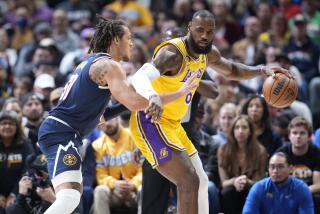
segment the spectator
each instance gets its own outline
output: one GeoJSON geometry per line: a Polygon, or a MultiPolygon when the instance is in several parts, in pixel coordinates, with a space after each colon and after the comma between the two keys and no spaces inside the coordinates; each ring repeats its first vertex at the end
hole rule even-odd
{"type": "Polygon", "coordinates": [[[257,6],[257,17],[259,20],[261,24],[261,32],[265,32],[269,30],[271,25],[272,13],[272,6],[266,1],[260,1],[257,6]]]}
{"type": "Polygon", "coordinates": [[[257,182],[251,189],[248,196],[243,210],[243,214],[253,214],[262,213],[266,214],[281,213],[288,213],[292,214],[297,213],[303,213],[314,214],[312,196],[306,184],[297,178],[289,176],[292,166],[287,156],[283,152],[278,152],[271,157],[269,163],[269,177],[257,182]]]}
{"type": "Polygon", "coordinates": [[[264,146],[268,154],[268,156],[271,156],[276,150],[282,146],[282,142],[280,138],[272,129],[269,114],[268,106],[266,102],[261,96],[255,95],[251,95],[244,103],[242,108],[241,113],[249,116],[249,117],[252,121],[254,125],[255,133],[259,142],[264,146]]]}
{"type": "Polygon", "coordinates": [[[57,9],[61,9],[65,11],[67,15],[69,23],[69,25],[74,32],[79,33],[83,28],[90,27],[94,21],[95,20],[95,16],[97,9],[90,1],[74,0],[68,0],[60,3],[57,7],[57,9]]]}
{"type": "Polygon", "coordinates": [[[226,103],[220,108],[219,113],[219,126],[216,134],[212,136],[215,142],[219,143],[221,145],[227,143],[227,133],[231,125],[234,118],[236,117],[237,113],[237,108],[235,104],[231,103],[226,103]]]}
{"type": "Polygon", "coordinates": [[[74,33],[71,29],[68,28],[68,22],[67,15],[65,11],[60,9],[54,10],[52,23],[53,29],[53,38],[55,41],[59,50],[63,52],[63,53],[67,53],[71,51],[73,51],[79,47],[80,40],[78,35],[74,33]]]}
{"type": "Polygon", "coordinates": [[[75,67],[80,63],[82,59],[88,55],[89,45],[89,43],[95,32],[93,28],[86,28],[81,31],[80,36],[80,47],[72,52],[66,53],[62,59],[61,64],[60,62],[59,70],[61,74],[66,76],[71,73],[72,73],[75,67]]]}
{"type": "Polygon", "coordinates": [[[132,28],[132,32],[140,37],[145,38],[150,34],[153,28],[154,21],[150,10],[142,4],[138,2],[135,0],[117,0],[112,3],[108,5],[105,7],[109,8],[117,13],[120,18],[124,18],[129,24],[132,28]]]}
{"type": "Polygon", "coordinates": [[[18,7],[15,15],[16,21],[14,29],[14,35],[12,39],[12,47],[16,49],[20,49],[25,43],[28,43],[32,41],[33,35],[30,26],[30,16],[29,12],[26,7],[18,7]]]}
{"type": "Polygon", "coordinates": [[[55,88],[55,83],[54,79],[51,75],[44,73],[45,74],[40,74],[35,80],[34,84],[33,91],[38,94],[43,98],[42,101],[43,106],[45,111],[49,111],[50,109],[50,95],[51,91],[55,88]]]}
{"type": "Polygon", "coordinates": [[[21,119],[17,113],[13,111],[1,111],[0,114],[0,178],[0,214],[2,209],[10,205],[16,200],[16,194],[18,189],[17,185],[23,173],[25,167],[26,161],[26,157],[34,152],[31,145],[27,139],[23,138],[23,131],[21,127],[21,119]]]}
{"type": "Polygon", "coordinates": [[[13,97],[9,97],[11,98],[7,98],[4,103],[2,109],[2,111],[15,111],[22,119],[22,109],[21,104],[18,99],[17,99],[13,97]]]}
{"type": "Polygon", "coordinates": [[[302,14],[306,17],[308,21],[307,26],[307,30],[308,34],[313,41],[319,46],[320,46],[320,19],[319,2],[318,2],[311,0],[303,0],[301,4],[302,14]]]}
{"type": "Polygon", "coordinates": [[[96,167],[97,186],[94,191],[94,196],[93,213],[96,214],[100,213],[109,214],[111,207],[117,207],[121,206],[132,207],[137,207],[137,195],[139,194],[142,178],[141,165],[137,166],[134,165],[132,152],[136,148],[128,130],[121,127],[119,117],[118,117],[104,123],[101,128],[105,134],[92,143],[95,153],[97,166],[96,167]]]}
{"type": "Polygon", "coordinates": [[[300,12],[300,6],[295,4],[293,4],[291,0],[278,0],[278,7],[274,7],[274,12],[276,12],[278,11],[282,13],[284,17],[288,20],[292,18],[297,14],[300,12]]]}
{"type": "Polygon", "coordinates": [[[31,92],[33,87],[33,83],[29,77],[20,77],[22,78],[17,78],[14,80],[13,89],[13,96],[16,98],[20,101],[23,96],[31,92]]]}
{"type": "Polygon", "coordinates": [[[292,175],[302,180],[309,186],[309,190],[311,191],[313,196],[315,209],[315,213],[320,213],[320,150],[315,146],[311,142],[312,128],[311,124],[307,120],[302,117],[296,117],[292,119],[288,127],[289,131],[289,136],[290,144],[287,145],[279,149],[279,151],[284,152],[292,161],[293,168],[292,171],[292,175]]]}
{"type": "Polygon", "coordinates": [[[15,214],[44,213],[47,208],[54,202],[55,198],[55,194],[51,186],[51,183],[47,171],[46,159],[44,155],[34,156],[36,155],[28,156],[27,165],[27,171],[19,181],[19,191],[16,202],[10,206],[6,210],[6,214],[15,214]]]}
{"type": "Polygon", "coordinates": [[[63,91],[63,87],[58,87],[60,88],[57,88],[51,91],[50,96],[50,108],[53,109],[58,103],[60,97],[63,91]]]}
{"type": "Polygon", "coordinates": [[[241,30],[239,24],[235,21],[232,18],[230,13],[231,5],[226,2],[228,1],[220,0],[215,0],[212,4],[212,11],[215,16],[215,38],[214,43],[221,52],[222,50],[222,54],[225,55],[224,53],[230,53],[230,50],[232,46],[235,42],[241,38],[241,30]]]}
{"type": "Polygon", "coordinates": [[[287,46],[284,47],[284,52],[289,58],[292,64],[297,67],[302,74],[306,82],[310,82],[314,77],[319,76],[319,63],[320,49],[310,38],[307,34],[306,27],[306,19],[300,13],[293,18],[294,24],[291,30],[292,31],[292,35],[287,46]]]}
{"type": "Polygon", "coordinates": [[[32,66],[30,65],[32,60],[32,57],[41,40],[45,38],[51,37],[52,33],[52,31],[51,27],[48,23],[44,22],[40,22],[33,27],[33,41],[24,45],[20,50],[19,53],[16,65],[15,66],[14,73],[16,77],[20,77],[28,75],[28,72],[32,70],[32,66]]]}
{"type": "Polygon", "coordinates": [[[13,48],[11,48],[11,38],[9,38],[9,36],[7,32],[4,28],[0,28],[0,57],[7,59],[7,60],[9,63],[10,67],[12,67],[15,65],[17,58],[17,50],[13,48]]]}
{"type": "Polygon", "coordinates": [[[256,139],[254,126],[248,116],[244,115],[241,115],[235,118],[229,130],[227,143],[221,146],[218,151],[218,161],[219,173],[222,186],[221,197],[222,208],[225,214],[236,214],[241,213],[247,195],[252,185],[263,177],[265,173],[267,157],[266,151],[262,145],[256,139]]]}
{"type": "Polygon", "coordinates": [[[34,149],[37,154],[40,153],[39,147],[37,145],[38,137],[38,133],[39,127],[44,117],[44,108],[42,103],[43,99],[42,97],[35,93],[29,93],[22,98],[22,109],[23,117],[25,118],[23,126],[25,127],[25,136],[30,140],[32,145],[34,149]]]}
{"type": "Polygon", "coordinates": [[[259,39],[262,42],[266,43],[270,45],[277,46],[282,48],[284,46],[288,43],[290,37],[290,33],[287,26],[287,21],[284,16],[280,13],[277,13],[272,16],[271,21],[271,27],[266,31],[260,34],[259,39]]]}

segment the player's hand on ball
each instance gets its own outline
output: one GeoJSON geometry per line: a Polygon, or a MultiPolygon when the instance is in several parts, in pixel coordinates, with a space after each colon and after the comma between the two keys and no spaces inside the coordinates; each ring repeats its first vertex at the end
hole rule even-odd
{"type": "Polygon", "coordinates": [[[149,105],[145,111],[146,115],[146,116],[148,119],[151,118],[151,121],[154,122],[158,122],[160,120],[163,110],[163,104],[161,99],[159,95],[155,94],[155,95],[150,96],[149,101],[149,105]]]}
{"type": "Polygon", "coordinates": [[[263,66],[261,69],[264,74],[268,76],[275,76],[276,73],[282,73],[286,75],[290,78],[295,79],[295,75],[288,70],[280,67],[278,66],[266,67],[268,66],[263,66]]]}

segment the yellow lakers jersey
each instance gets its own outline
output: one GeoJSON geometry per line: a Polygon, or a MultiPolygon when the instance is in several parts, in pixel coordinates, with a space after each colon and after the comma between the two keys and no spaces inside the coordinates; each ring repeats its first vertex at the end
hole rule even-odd
{"type": "MultiPolygon", "coordinates": [[[[152,85],[154,89],[158,94],[163,93],[174,92],[181,88],[186,81],[191,75],[192,73],[197,72],[197,80],[199,83],[207,65],[207,57],[205,54],[201,54],[197,59],[194,58],[189,55],[186,49],[186,45],[182,38],[176,38],[171,40],[166,41],[157,46],[154,52],[154,58],[157,53],[159,49],[166,45],[170,44],[175,46],[179,51],[183,57],[183,61],[180,69],[177,75],[173,76],[167,76],[161,75],[159,78],[152,81],[152,85]]],[[[193,91],[186,95],[164,106],[164,109],[162,117],[168,119],[179,121],[183,118],[186,113],[187,113],[188,107],[196,90],[195,88],[193,91]]]]}

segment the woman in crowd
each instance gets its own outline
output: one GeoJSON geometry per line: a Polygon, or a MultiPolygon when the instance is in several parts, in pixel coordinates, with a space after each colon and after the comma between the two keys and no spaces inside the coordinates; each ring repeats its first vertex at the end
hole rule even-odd
{"type": "Polygon", "coordinates": [[[0,179],[0,214],[5,207],[14,203],[16,191],[18,190],[18,183],[23,173],[25,167],[26,159],[28,155],[34,153],[31,145],[23,136],[23,132],[21,126],[21,119],[17,113],[13,111],[1,111],[0,114],[0,179]]]}
{"type": "Polygon", "coordinates": [[[218,151],[218,161],[219,173],[222,187],[221,196],[221,202],[223,210],[225,214],[236,214],[241,213],[245,200],[250,188],[256,181],[261,179],[264,175],[266,170],[267,154],[264,147],[260,144],[256,138],[253,124],[247,115],[241,115],[235,118],[229,130],[227,138],[227,143],[221,146],[218,151]]]}
{"type": "Polygon", "coordinates": [[[276,150],[282,146],[282,142],[281,139],[272,129],[270,120],[268,107],[266,101],[261,96],[257,95],[251,95],[245,102],[242,108],[241,113],[247,115],[252,121],[254,125],[255,133],[259,142],[264,146],[267,151],[269,157],[270,156],[276,151],[276,150]]]}

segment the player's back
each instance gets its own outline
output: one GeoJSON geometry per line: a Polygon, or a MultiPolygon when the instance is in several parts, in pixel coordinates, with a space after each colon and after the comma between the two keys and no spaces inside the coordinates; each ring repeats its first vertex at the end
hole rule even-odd
{"type": "MultiPolygon", "coordinates": [[[[178,74],[174,76],[166,76],[162,75],[157,79],[152,82],[153,87],[157,93],[165,93],[177,91],[178,89],[182,87],[186,80],[190,77],[193,72],[198,72],[197,81],[200,82],[202,76],[207,65],[207,55],[202,54],[196,59],[190,56],[187,51],[186,45],[183,40],[183,38],[175,38],[162,43],[155,49],[154,56],[158,53],[159,49],[166,45],[170,44],[176,47],[179,51],[183,57],[183,61],[180,70],[178,74]]],[[[193,90],[193,91],[186,95],[164,106],[164,110],[162,116],[164,118],[179,121],[182,119],[187,112],[189,104],[190,104],[194,93],[196,89],[193,90]]]]}
{"type": "Polygon", "coordinates": [[[99,86],[89,78],[89,71],[92,64],[98,60],[102,58],[107,58],[111,59],[111,56],[108,54],[98,53],[100,54],[94,54],[88,57],[86,60],[79,64],[66,85],[57,105],[53,110],[49,112],[49,115],[53,116],[62,120],[68,124],[77,131],[83,136],[89,133],[97,124],[101,115],[104,111],[106,107],[109,100],[111,94],[108,88],[99,86]]]}

